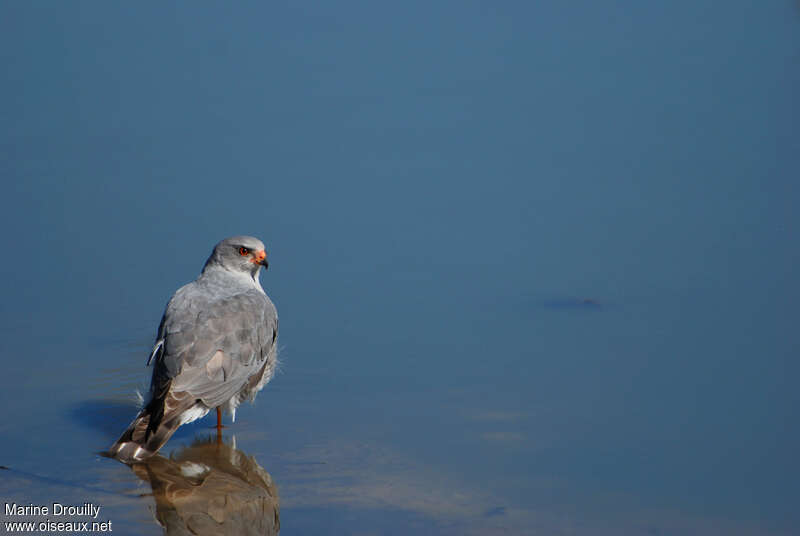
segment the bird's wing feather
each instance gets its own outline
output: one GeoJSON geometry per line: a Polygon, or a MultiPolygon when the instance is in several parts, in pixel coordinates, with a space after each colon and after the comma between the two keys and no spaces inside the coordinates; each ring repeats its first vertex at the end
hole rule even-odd
{"type": "Polygon", "coordinates": [[[239,392],[251,376],[260,369],[273,344],[272,334],[277,322],[274,307],[265,295],[256,289],[215,299],[199,292],[186,292],[182,295],[176,294],[166,310],[162,336],[164,342],[154,379],[158,376],[161,383],[170,382],[169,390],[173,392],[187,392],[210,407],[220,406],[239,392]]]}

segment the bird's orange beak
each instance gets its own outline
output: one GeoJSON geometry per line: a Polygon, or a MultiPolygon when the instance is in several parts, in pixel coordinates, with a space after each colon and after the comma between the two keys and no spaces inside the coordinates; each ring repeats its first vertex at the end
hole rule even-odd
{"type": "Polygon", "coordinates": [[[260,264],[266,268],[268,267],[267,256],[265,250],[261,250],[253,253],[253,259],[250,261],[255,264],[260,264]]]}

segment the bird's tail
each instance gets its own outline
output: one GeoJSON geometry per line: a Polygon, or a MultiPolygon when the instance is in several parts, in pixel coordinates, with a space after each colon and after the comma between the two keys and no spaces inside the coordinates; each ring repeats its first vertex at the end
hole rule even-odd
{"type": "MultiPolygon", "coordinates": [[[[142,461],[154,455],[170,438],[180,425],[196,418],[194,408],[196,401],[187,397],[175,397],[171,392],[165,400],[152,402],[143,408],[121,436],[112,446],[107,454],[125,463],[134,463],[142,461]]],[[[204,409],[203,414],[209,409],[204,409]]]]}

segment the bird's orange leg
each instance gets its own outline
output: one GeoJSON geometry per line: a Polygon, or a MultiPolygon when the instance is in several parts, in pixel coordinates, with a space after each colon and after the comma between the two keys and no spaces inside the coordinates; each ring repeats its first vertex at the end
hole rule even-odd
{"type": "Polygon", "coordinates": [[[222,424],[222,420],[221,411],[219,407],[216,408],[217,416],[217,425],[216,425],[218,433],[221,433],[221,429],[223,428],[222,424]]]}

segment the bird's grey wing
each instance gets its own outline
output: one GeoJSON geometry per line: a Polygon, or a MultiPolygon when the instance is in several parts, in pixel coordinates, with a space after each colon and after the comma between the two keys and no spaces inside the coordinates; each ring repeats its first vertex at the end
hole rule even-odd
{"type": "Polygon", "coordinates": [[[209,407],[220,406],[236,395],[259,368],[266,355],[264,351],[271,340],[270,304],[264,295],[255,290],[204,303],[201,300],[168,309],[165,319],[163,353],[159,361],[161,376],[170,380],[170,392],[188,393],[209,407]]]}

